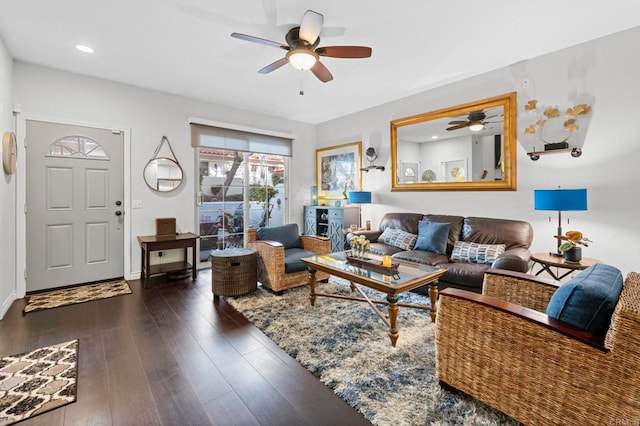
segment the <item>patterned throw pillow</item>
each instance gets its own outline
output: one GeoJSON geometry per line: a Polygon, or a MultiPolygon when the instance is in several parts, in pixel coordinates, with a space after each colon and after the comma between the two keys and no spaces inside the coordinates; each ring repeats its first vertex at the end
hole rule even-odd
{"type": "Polygon", "coordinates": [[[470,242],[456,241],[450,260],[472,263],[492,264],[505,250],[505,244],[498,244],[494,245],[490,244],[481,244],[470,242]]]}
{"type": "Polygon", "coordinates": [[[378,242],[381,242],[405,250],[411,250],[414,246],[417,239],[417,235],[398,229],[386,228],[383,232],[378,238],[378,242]]]}

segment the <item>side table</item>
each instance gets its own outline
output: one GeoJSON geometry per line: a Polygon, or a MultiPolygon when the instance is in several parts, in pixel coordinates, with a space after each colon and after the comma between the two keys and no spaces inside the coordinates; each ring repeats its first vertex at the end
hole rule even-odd
{"type": "Polygon", "coordinates": [[[548,253],[535,253],[531,255],[531,260],[533,261],[533,265],[538,264],[542,267],[535,275],[537,276],[544,272],[548,273],[550,276],[559,281],[571,273],[577,270],[583,270],[597,263],[601,263],[599,260],[583,257],[580,262],[569,262],[560,256],[554,256],[548,253]],[[564,273],[560,273],[560,269],[565,269],[564,273]],[[551,268],[556,267],[556,273],[551,268]]]}
{"type": "Polygon", "coordinates": [[[214,300],[219,300],[219,296],[238,296],[252,292],[257,289],[257,253],[255,249],[239,248],[231,248],[222,250],[211,250],[210,257],[212,272],[212,291],[214,295],[214,300]]]}
{"type": "Polygon", "coordinates": [[[196,260],[197,253],[196,246],[196,241],[200,237],[196,234],[188,232],[172,235],[138,236],[137,238],[141,248],[141,279],[143,282],[143,287],[146,287],[148,279],[153,275],[167,273],[191,268],[191,276],[194,281],[197,275],[196,260]],[[156,251],[184,248],[184,260],[180,262],[175,262],[164,264],[150,265],[150,253],[156,251]],[[191,265],[188,261],[188,248],[191,248],[191,265]]]}

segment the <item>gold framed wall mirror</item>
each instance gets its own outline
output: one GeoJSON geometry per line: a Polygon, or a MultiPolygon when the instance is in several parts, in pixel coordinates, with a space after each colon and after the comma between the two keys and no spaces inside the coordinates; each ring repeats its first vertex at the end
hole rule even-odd
{"type": "Polygon", "coordinates": [[[516,91],[498,96],[395,120],[391,122],[391,191],[502,190],[517,190],[517,96],[516,91]]]}

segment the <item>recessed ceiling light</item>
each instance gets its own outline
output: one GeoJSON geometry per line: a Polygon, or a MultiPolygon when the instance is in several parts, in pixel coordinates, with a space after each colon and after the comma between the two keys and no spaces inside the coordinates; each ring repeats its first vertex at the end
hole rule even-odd
{"type": "Polygon", "coordinates": [[[434,139],[438,139],[438,136],[436,135],[434,135],[430,138],[434,139]]]}
{"type": "Polygon", "coordinates": [[[77,49],[82,52],[91,54],[96,52],[95,51],[93,48],[92,48],[88,46],[79,44],[80,45],[76,45],[76,49],[77,49]]]}

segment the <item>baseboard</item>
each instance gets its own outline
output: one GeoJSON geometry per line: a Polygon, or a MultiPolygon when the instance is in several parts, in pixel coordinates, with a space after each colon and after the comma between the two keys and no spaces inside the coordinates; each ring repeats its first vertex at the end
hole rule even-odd
{"type": "Polygon", "coordinates": [[[16,299],[16,292],[14,291],[9,294],[9,295],[7,299],[3,302],[1,307],[0,310],[0,321],[8,311],[12,304],[16,299]]]}

